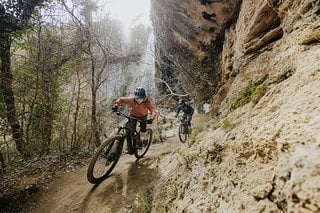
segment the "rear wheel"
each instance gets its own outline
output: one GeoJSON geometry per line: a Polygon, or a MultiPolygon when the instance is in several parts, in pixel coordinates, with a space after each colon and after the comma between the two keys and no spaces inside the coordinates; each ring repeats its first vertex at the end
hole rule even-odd
{"type": "Polygon", "coordinates": [[[182,143],[183,143],[187,140],[188,136],[188,131],[189,131],[187,126],[183,124],[180,124],[179,129],[179,138],[182,143]]]}
{"type": "Polygon", "coordinates": [[[95,184],[99,183],[105,179],[109,175],[116,165],[122,153],[123,143],[123,138],[120,136],[112,136],[100,145],[93,156],[88,168],[87,173],[87,178],[89,182],[95,184]]]}
{"type": "MultiPolygon", "coordinates": [[[[138,159],[143,157],[147,152],[152,142],[152,140],[153,134],[152,129],[147,129],[145,135],[145,139],[139,147],[137,143],[134,139],[133,147],[134,146],[135,153],[135,157],[138,159]]],[[[138,142],[140,142],[139,140],[138,142]]]]}

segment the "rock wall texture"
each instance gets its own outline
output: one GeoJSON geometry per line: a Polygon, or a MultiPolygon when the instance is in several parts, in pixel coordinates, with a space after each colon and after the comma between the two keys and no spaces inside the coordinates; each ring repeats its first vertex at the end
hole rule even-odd
{"type": "MultiPolygon", "coordinates": [[[[179,1],[175,0],[151,0],[152,4],[152,13],[151,15],[155,32],[158,77],[165,81],[174,91],[182,91],[198,101],[202,101],[209,98],[213,95],[217,88],[220,78],[218,70],[220,61],[219,56],[222,50],[224,32],[235,19],[237,17],[240,5],[240,0],[228,1],[217,0],[213,1],[204,0],[200,1],[192,0],[179,1]]],[[[159,84],[160,91],[165,93],[165,85],[159,84]]]]}
{"type": "MultiPolygon", "coordinates": [[[[218,79],[211,97],[211,109],[213,116],[208,129],[194,136],[195,140],[190,141],[178,152],[167,158],[161,160],[162,176],[154,190],[153,211],[158,212],[320,212],[320,88],[320,3],[316,0],[284,0],[280,1],[264,0],[249,0],[241,2],[221,1],[233,7],[229,11],[234,20],[222,27],[223,36],[217,37],[214,30],[211,37],[207,35],[200,37],[206,41],[223,38],[221,52],[217,55],[212,55],[195,45],[188,46],[186,41],[175,43],[189,51],[201,61],[206,57],[214,57],[219,65],[215,70],[218,79]],[[236,11],[239,7],[238,15],[231,12],[236,11]]],[[[207,1],[170,1],[188,3],[186,10],[188,14],[200,7],[204,10],[208,8],[207,1]]],[[[185,24],[197,30],[196,22],[191,21],[185,24]]],[[[219,23],[227,23],[228,17],[223,18],[219,23]]],[[[198,41],[188,41],[193,45],[198,41]]],[[[211,6],[219,3],[212,1],[211,6]]],[[[158,2],[170,2],[164,0],[158,2]]]]}

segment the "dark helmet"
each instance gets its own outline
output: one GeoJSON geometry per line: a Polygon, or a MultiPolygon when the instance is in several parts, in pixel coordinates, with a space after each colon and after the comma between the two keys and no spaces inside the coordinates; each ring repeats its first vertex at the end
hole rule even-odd
{"type": "Polygon", "coordinates": [[[183,99],[179,99],[178,105],[179,104],[180,105],[185,104],[186,101],[183,99]]]}
{"type": "Polygon", "coordinates": [[[134,93],[134,97],[135,99],[144,98],[146,97],[146,92],[144,88],[142,87],[137,87],[136,89],[135,87],[134,93]]]}

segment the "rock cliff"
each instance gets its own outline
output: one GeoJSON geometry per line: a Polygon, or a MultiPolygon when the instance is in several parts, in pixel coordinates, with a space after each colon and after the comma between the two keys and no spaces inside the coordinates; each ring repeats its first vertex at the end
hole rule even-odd
{"type": "MultiPolygon", "coordinates": [[[[167,169],[162,171],[163,176],[155,190],[153,205],[155,212],[320,212],[320,134],[320,89],[320,3],[316,0],[276,0],[220,1],[198,0],[191,1],[153,0],[154,27],[156,32],[158,77],[166,77],[173,87],[186,80],[184,71],[193,71],[193,83],[205,82],[204,88],[195,91],[194,97],[206,90],[208,95],[199,95],[203,99],[211,103],[212,118],[207,129],[195,135],[195,139],[176,154],[162,160],[160,166],[167,169]],[[199,62],[190,64],[190,59],[199,62]],[[188,69],[192,65],[196,67],[188,69]]],[[[187,93],[192,92],[183,83],[179,86],[187,93]]]]}
{"type": "MultiPolygon", "coordinates": [[[[218,0],[212,1],[204,0],[200,1],[190,0],[183,1],[167,0],[158,1],[152,0],[152,12],[153,24],[155,32],[158,77],[165,81],[174,90],[183,92],[198,101],[203,101],[213,95],[218,86],[220,77],[218,70],[222,48],[224,32],[236,18],[238,14],[241,0],[229,1],[224,1],[218,0]]],[[[166,92],[165,86],[159,83],[159,89],[164,88],[160,91],[166,92]]]]}

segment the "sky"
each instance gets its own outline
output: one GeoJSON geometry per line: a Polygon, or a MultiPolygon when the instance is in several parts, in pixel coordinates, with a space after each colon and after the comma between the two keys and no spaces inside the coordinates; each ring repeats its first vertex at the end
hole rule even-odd
{"type": "Polygon", "coordinates": [[[114,18],[119,19],[124,24],[125,28],[130,28],[134,21],[135,18],[137,22],[137,24],[139,23],[143,23],[144,25],[151,26],[151,23],[149,15],[150,13],[150,0],[104,0],[105,2],[105,6],[106,10],[110,12],[111,17],[114,18]]]}

